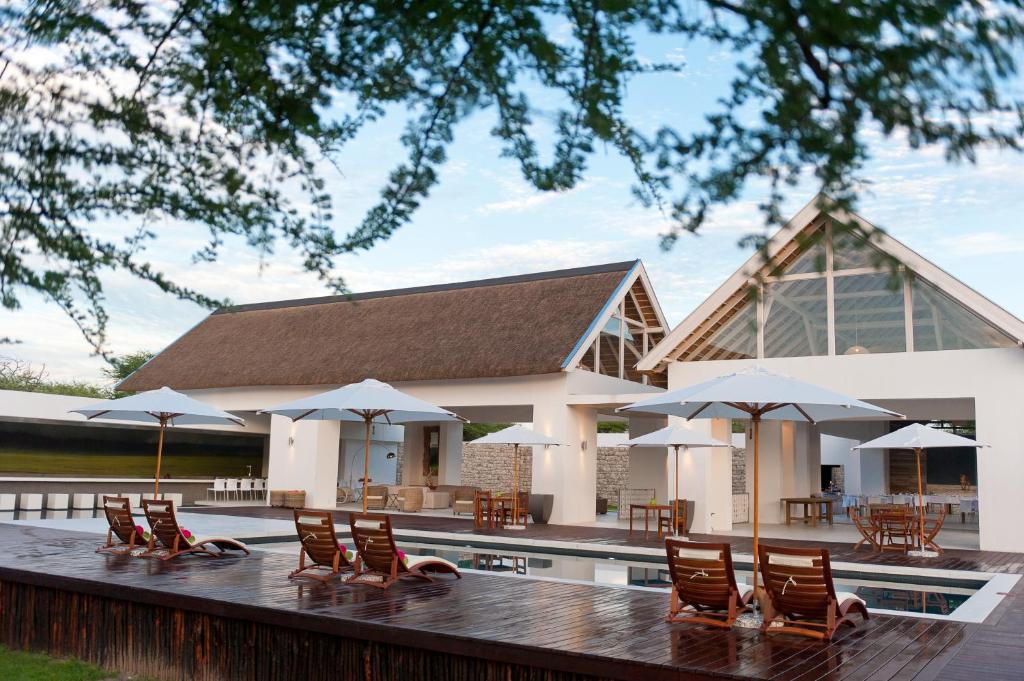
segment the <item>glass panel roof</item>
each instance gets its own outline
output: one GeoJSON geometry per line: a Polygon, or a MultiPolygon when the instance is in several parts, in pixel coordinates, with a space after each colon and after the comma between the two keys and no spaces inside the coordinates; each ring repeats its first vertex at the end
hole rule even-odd
{"type": "Polygon", "coordinates": [[[921,351],[1012,347],[1016,344],[1011,338],[941,292],[931,284],[920,279],[915,279],[912,284],[914,339],[914,351],[921,351]]]}
{"type": "Polygon", "coordinates": [[[901,352],[906,350],[906,335],[902,281],[892,282],[888,274],[880,273],[839,277],[835,277],[835,314],[836,354],[855,354],[901,352]]]}
{"type": "Polygon", "coordinates": [[[825,356],[828,351],[826,281],[822,278],[773,283],[765,286],[764,357],[825,356]]]}

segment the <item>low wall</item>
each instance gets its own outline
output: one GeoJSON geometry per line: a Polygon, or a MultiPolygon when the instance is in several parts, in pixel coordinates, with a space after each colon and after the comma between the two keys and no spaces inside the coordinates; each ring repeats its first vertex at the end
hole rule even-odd
{"type": "MultiPolygon", "coordinates": [[[[145,493],[153,491],[153,480],[108,478],[88,479],[44,478],[0,478],[0,493],[13,493],[68,494],[70,499],[77,493],[83,493],[115,495],[122,493],[145,493]]],[[[183,495],[182,506],[194,505],[194,501],[205,499],[207,495],[207,489],[213,486],[213,480],[192,479],[184,480],[161,480],[160,489],[161,493],[179,493],[183,495]]]]}

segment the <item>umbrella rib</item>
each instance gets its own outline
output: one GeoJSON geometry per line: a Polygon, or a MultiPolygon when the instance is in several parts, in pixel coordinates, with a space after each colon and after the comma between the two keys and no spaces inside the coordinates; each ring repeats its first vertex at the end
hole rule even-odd
{"type": "Polygon", "coordinates": [[[689,420],[696,418],[698,414],[699,414],[706,409],[711,406],[712,402],[705,402],[699,409],[686,418],[689,420]]]}
{"type": "Polygon", "coordinates": [[[791,404],[808,422],[812,424],[816,424],[816,421],[807,414],[804,409],[797,404],[791,402],[791,404]]]}
{"type": "Polygon", "coordinates": [[[291,420],[295,421],[303,419],[317,411],[317,409],[311,409],[294,418],[291,420]]]}

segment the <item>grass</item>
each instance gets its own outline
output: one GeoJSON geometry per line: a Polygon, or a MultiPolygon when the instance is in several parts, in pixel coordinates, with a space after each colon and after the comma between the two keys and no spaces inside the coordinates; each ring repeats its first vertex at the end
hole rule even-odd
{"type": "Polygon", "coordinates": [[[53,658],[42,654],[13,651],[0,645],[0,678],[12,681],[103,681],[119,679],[119,675],[78,660],[53,658]]]}
{"type": "MultiPolygon", "coordinates": [[[[72,477],[153,477],[156,459],[155,452],[124,454],[99,454],[76,452],[45,452],[9,449],[0,451],[0,475],[56,475],[72,477]]],[[[260,468],[262,458],[255,456],[233,455],[191,455],[167,454],[162,459],[161,476],[178,478],[195,477],[206,478],[228,475],[244,475],[248,465],[252,465],[254,471],[260,468]]]]}

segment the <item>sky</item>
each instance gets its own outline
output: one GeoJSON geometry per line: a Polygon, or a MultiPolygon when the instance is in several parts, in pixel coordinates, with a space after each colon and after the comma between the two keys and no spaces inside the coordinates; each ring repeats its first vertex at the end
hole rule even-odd
{"type": "MultiPolygon", "coordinates": [[[[630,193],[631,168],[611,150],[598,150],[580,186],[564,193],[539,193],[526,186],[515,163],[499,157],[499,144],[488,135],[494,117],[483,111],[459,126],[438,186],[409,223],[387,241],[369,251],[339,258],[335,268],[354,292],[451,282],[629,260],[642,258],[670,325],[677,324],[751,255],[736,244],[743,235],[764,231],[757,205],[766,196],[764,186],[748,186],[741,200],[716,210],[700,235],[684,235],[670,252],[661,251],[658,237],[669,226],[664,214],[640,206],[630,193]]],[[[1024,154],[983,151],[976,165],[950,165],[939,148],[910,149],[903,141],[869,131],[872,156],[863,173],[873,183],[859,201],[857,213],[1019,317],[1024,317],[1024,290],[1019,277],[1024,248],[1024,154]]],[[[145,254],[158,269],[209,295],[244,303],[324,295],[328,291],[315,277],[302,271],[300,259],[284,246],[264,261],[242,244],[229,241],[218,263],[193,264],[188,256],[206,241],[200,226],[165,224],[145,254]]],[[[699,46],[681,48],[663,40],[649,40],[638,47],[651,60],[675,60],[682,72],[645,76],[630,85],[626,114],[643,126],[666,122],[682,128],[698,125],[733,70],[732,54],[699,46]]],[[[24,292],[20,311],[0,311],[0,336],[16,336],[22,343],[0,347],[0,356],[18,358],[44,368],[50,378],[101,382],[104,365],[61,311],[38,296],[24,292]]],[[[159,351],[204,318],[210,311],[178,300],[124,274],[115,273],[104,280],[109,315],[109,349],[116,354],[142,350],[159,351]]],[[[337,167],[325,170],[338,233],[348,233],[375,202],[388,172],[405,157],[398,140],[402,121],[392,116],[366,130],[339,155],[337,167]]],[[[814,197],[818,187],[808,182],[788,190],[784,212],[791,216],[814,197]]],[[[118,229],[117,225],[94,225],[95,230],[118,229]]]]}

